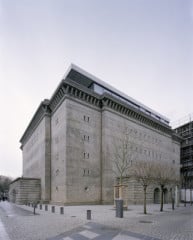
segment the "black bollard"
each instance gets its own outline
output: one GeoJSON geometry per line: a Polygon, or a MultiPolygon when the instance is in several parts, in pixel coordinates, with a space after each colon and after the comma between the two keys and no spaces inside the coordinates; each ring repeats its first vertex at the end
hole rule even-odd
{"type": "Polygon", "coordinates": [[[45,205],[45,211],[48,211],[48,207],[49,206],[45,205]]]}
{"type": "Polygon", "coordinates": [[[87,210],[87,220],[91,220],[91,210],[87,210]]]}
{"type": "Polygon", "coordinates": [[[175,210],[174,204],[175,206],[175,201],[173,197],[172,199],[172,210],[175,210]]]}
{"type": "Polygon", "coordinates": [[[60,207],[60,214],[64,214],[64,208],[62,207],[60,207]]]}
{"type": "Polygon", "coordinates": [[[33,210],[34,208],[33,213],[35,216],[36,212],[35,214],[36,205],[37,204],[33,204],[33,210]]]}
{"type": "Polygon", "coordinates": [[[116,217],[121,218],[123,218],[123,200],[121,199],[117,199],[119,200],[115,200],[116,204],[116,217]]]}
{"type": "Polygon", "coordinates": [[[52,213],[55,213],[55,206],[52,206],[51,210],[52,208],[52,213]]]}

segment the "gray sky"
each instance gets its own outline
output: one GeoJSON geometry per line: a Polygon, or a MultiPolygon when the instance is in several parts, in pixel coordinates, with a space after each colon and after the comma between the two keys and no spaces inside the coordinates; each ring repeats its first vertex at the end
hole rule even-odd
{"type": "Polygon", "coordinates": [[[190,101],[193,87],[193,1],[189,0],[53,0],[0,0],[0,105],[1,109],[0,124],[0,174],[16,177],[22,175],[22,153],[20,149],[19,140],[41,101],[45,98],[50,98],[68,67],[73,63],[137,100],[174,121],[193,112],[193,108],[190,101]]]}

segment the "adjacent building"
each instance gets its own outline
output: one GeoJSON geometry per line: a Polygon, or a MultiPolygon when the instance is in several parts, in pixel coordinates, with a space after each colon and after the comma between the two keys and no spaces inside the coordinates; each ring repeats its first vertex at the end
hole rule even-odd
{"type": "MultiPolygon", "coordinates": [[[[161,161],[173,164],[178,168],[180,165],[180,140],[169,125],[169,120],[165,117],[135,100],[92,75],[74,65],[71,66],[49,100],[44,100],[39,106],[33,117],[20,140],[23,157],[23,176],[12,184],[10,188],[10,200],[12,196],[16,203],[24,203],[25,201],[36,200],[38,195],[35,185],[39,186],[39,197],[42,202],[46,202],[64,204],[90,204],[113,203],[113,187],[115,177],[113,173],[113,162],[115,149],[115,145],[124,135],[126,130],[129,135],[132,146],[137,160],[150,160],[161,161]],[[17,186],[23,181],[23,184],[27,184],[29,178],[30,186],[21,189],[17,186]],[[36,192],[36,196],[28,197],[30,191],[36,192]]],[[[142,192],[139,191],[139,184],[132,180],[128,185],[128,201],[131,203],[139,203],[143,201],[142,192]]],[[[159,188],[152,185],[148,191],[147,202],[155,202],[159,197],[159,188]]],[[[169,188],[165,187],[166,199],[167,202],[169,188]]]]}
{"type": "Polygon", "coordinates": [[[182,182],[183,188],[187,188],[192,189],[193,187],[193,122],[190,116],[190,118],[185,120],[181,123],[179,123],[177,128],[175,128],[176,133],[177,133],[183,137],[183,139],[181,145],[181,158],[180,162],[181,164],[181,168],[182,182]]]}

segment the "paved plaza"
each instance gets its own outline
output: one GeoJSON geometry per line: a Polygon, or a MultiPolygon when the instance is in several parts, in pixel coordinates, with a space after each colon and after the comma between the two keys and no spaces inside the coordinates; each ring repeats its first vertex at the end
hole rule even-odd
{"type": "Polygon", "coordinates": [[[88,206],[64,206],[64,214],[60,214],[60,206],[55,206],[55,213],[52,212],[52,206],[48,204],[48,209],[46,212],[43,204],[41,211],[39,206],[37,207],[35,216],[33,213],[33,208],[28,206],[20,206],[6,202],[0,202],[0,240],[83,240],[91,239],[98,240],[138,240],[144,239],[149,240],[193,240],[193,207],[188,204],[186,208],[182,205],[174,210],[171,209],[171,205],[164,205],[164,212],[159,212],[159,205],[148,205],[148,215],[143,215],[143,206],[137,205],[132,205],[128,207],[128,211],[124,211],[124,218],[115,218],[115,208],[110,205],[88,206]],[[87,220],[87,210],[91,210],[91,220],[87,220]]]}

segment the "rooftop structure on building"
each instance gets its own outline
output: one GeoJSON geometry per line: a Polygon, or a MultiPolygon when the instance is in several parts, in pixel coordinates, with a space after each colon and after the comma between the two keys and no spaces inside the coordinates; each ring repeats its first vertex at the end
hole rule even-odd
{"type": "Polygon", "coordinates": [[[72,64],[65,75],[63,79],[69,79],[87,88],[100,95],[107,93],[120,100],[140,111],[148,115],[165,124],[169,125],[169,119],[166,117],[148,107],[136,100],[130,97],[124,93],[116,89],[105,82],[96,77],[77,66],[73,64],[72,64]]]}

